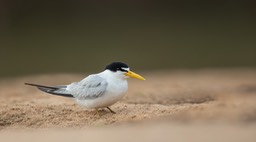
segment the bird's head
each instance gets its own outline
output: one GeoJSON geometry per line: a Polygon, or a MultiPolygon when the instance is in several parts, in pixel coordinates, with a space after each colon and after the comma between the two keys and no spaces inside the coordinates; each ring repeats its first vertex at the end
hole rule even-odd
{"type": "Polygon", "coordinates": [[[143,78],[143,77],[139,75],[134,72],[130,71],[130,70],[127,64],[120,62],[114,62],[112,63],[108,65],[107,65],[105,69],[108,70],[109,70],[117,75],[122,77],[124,78],[128,78],[130,77],[142,80],[145,80],[145,78],[143,78]]]}

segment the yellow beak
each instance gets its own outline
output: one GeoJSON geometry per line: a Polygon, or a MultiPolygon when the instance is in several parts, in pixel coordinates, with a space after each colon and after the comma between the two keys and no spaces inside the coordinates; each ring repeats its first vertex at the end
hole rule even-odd
{"type": "Polygon", "coordinates": [[[127,71],[129,72],[125,73],[125,75],[130,77],[135,78],[142,80],[144,80],[146,79],[141,76],[131,71],[127,71]]]}

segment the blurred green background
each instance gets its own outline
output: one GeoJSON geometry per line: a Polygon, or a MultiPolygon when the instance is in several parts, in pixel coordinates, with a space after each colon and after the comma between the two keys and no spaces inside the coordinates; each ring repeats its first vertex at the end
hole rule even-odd
{"type": "Polygon", "coordinates": [[[0,77],[5,77],[34,74],[47,73],[55,73],[62,72],[66,73],[99,72],[109,63],[113,61],[122,61],[127,63],[135,70],[178,69],[211,68],[222,68],[245,67],[252,68],[256,67],[256,2],[243,0],[173,0],[167,1],[157,0],[153,1],[113,0],[109,1],[99,0],[76,0],[72,1],[40,0],[0,0],[0,77]]]}

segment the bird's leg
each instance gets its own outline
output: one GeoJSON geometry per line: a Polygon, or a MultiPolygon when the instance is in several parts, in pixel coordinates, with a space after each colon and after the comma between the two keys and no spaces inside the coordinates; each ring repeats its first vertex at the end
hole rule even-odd
{"type": "Polygon", "coordinates": [[[94,109],[96,110],[96,115],[100,115],[100,110],[98,108],[94,109]]]}
{"type": "Polygon", "coordinates": [[[116,112],[115,112],[108,107],[106,107],[111,113],[116,114],[116,112]]]}

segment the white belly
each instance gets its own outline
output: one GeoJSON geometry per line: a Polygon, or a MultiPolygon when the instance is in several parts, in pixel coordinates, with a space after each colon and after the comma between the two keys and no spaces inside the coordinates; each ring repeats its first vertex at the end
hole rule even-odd
{"type": "Polygon", "coordinates": [[[74,99],[78,102],[77,103],[89,109],[99,108],[103,108],[111,105],[115,103],[120,100],[124,96],[128,89],[128,85],[126,80],[122,80],[124,81],[119,82],[119,84],[117,84],[110,82],[109,83],[104,94],[100,97],[91,99],[74,99]]]}

